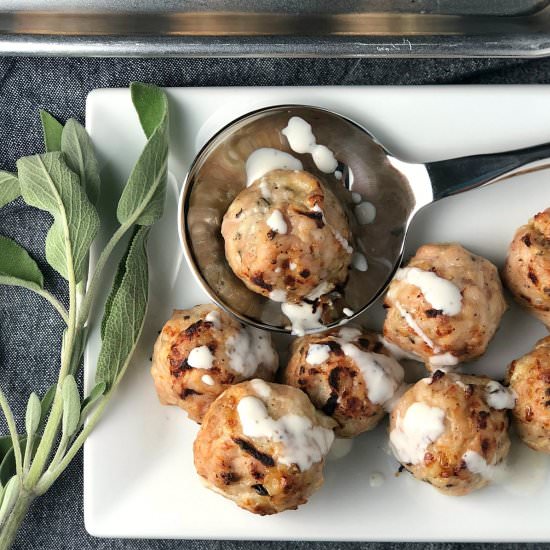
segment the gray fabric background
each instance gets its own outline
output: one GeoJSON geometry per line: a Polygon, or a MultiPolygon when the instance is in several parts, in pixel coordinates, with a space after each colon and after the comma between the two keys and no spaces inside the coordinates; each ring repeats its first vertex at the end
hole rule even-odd
{"type": "MultiPolygon", "coordinates": [[[[0,58],[0,168],[13,170],[16,158],[42,151],[42,139],[37,111],[42,106],[62,121],[71,116],[83,121],[86,94],[96,87],[125,87],[134,79],[169,86],[365,84],[464,84],[550,83],[550,59],[526,61],[515,60],[316,60],[250,59],[246,60],[96,59],[0,58]]],[[[36,391],[41,395],[53,381],[58,369],[61,322],[44,301],[27,291],[0,287],[0,382],[9,397],[19,419],[24,416],[24,406],[30,391],[36,391]]],[[[83,522],[82,491],[82,459],[80,454],[51,490],[33,506],[15,544],[16,549],[165,549],[186,548],[196,550],[252,550],[259,543],[190,541],[141,541],[94,539],[85,532],[83,522]]],[[[0,210],[0,234],[13,238],[28,249],[45,274],[46,287],[62,300],[66,302],[66,285],[45,262],[43,251],[45,235],[51,221],[48,215],[28,207],[19,199],[0,210]]],[[[301,550],[335,549],[424,548],[455,550],[464,545],[425,545],[302,543],[261,543],[266,550],[297,548],[301,550]]],[[[505,545],[498,548],[511,548],[519,545],[505,545]]],[[[550,544],[535,547],[550,549],[550,544]]],[[[487,550],[497,545],[483,545],[487,550]]],[[[466,523],[468,518],[455,518],[466,523]]]]}

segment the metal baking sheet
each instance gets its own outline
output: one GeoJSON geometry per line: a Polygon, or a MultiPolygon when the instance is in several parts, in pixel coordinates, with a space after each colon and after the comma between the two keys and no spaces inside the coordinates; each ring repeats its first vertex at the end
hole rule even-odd
{"type": "Polygon", "coordinates": [[[332,0],[117,0],[0,0],[0,53],[18,55],[165,56],[227,56],[346,57],[532,57],[550,55],[550,0],[332,0]]]}

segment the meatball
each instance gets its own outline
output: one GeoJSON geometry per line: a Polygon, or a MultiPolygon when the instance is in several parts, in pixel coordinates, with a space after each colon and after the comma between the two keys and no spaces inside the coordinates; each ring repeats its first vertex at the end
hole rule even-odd
{"type": "Polygon", "coordinates": [[[420,247],[405,268],[399,269],[390,285],[384,302],[387,312],[383,330],[385,339],[406,352],[415,354],[419,359],[427,362],[427,368],[432,371],[440,367],[455,365],[461,362],[473,360],[483,354],[499,325],[501,318],[507,307],[496,267],[491,262],[468,251],[458,244],[429,244],[420,247]]]}
{"type": "Polygon", "coordinates": [[[324,459],[334,439],[332,420],[316,410],[303,392],[289,386],[269,383],[257,379],[231,386],[214,402],[208,411],[194,444],[194,461],[197,472],[203,479],[208,487],[232,500],[239,506],[256,514],[265,515],[296,508],[307,501],[308,497],[322,485],[324,459]]]}
{"type": "Polygon", "coordinates": [[[315,176],[303,171],[274,170],[266,174],[241,192],[227,210],[222,223],[222,234],[225,240],[225,252],[230,267],[249,289],[279,302],[298,302],[304,298],[314,299],[340,285],[346,281],[351,258],[350,231],[347,218],[338,200],[315,176]]]}
{"type": "Polygon", "coordinates": [[[519,359],[512,362],[508,369],[507,376],[507,381],[511,390],[515,393],[516,401],[513,413],[518,433],[521,438],[527,445],[535,450],[550,453],[550,336],[538,341],[534,350],[519,359]]]}
{"type": "Polygon", "coordinates": [[[429,483],[443,493],[451,495],[463,495],[487,485],[498,473],[498,465],[503,462],[508,453],[510,445],[508,434],[509,421],[505,408],[510,407],[510,397],[505,387],[487,377],[458,374],[436,371],[431,378],[421,379],[401,397],[391,414],[390,425],[390,445],[395,456],[416,478],[429,483]]]}
{"type": "Polygon", "coordinates": [[[330,416],[339,424],[334,430],[339,437],[352,437],[374,428],[385,414],[384,405],[390,402],[402,384],[404,376],[403,370],[399,363],[389,355],[375,333],[354,328],[342,328],[319,334],[307,335],[294,341],[290,360],[283,374],[283,381],[304,391],[318,409],[330,416]]]}
{"type": "Polygon", "coordinates": [[[510,245],[503,273],[504,282],[516,300],[531,313],[538,318],[550,329],[550,208],[538,214],[527,224],[519,228],[510,245]]]}
{"type": "Polygon", "coordinates": [[[278,356],[272,345],[270,335],[257,329],[243,326],[232,317],[213,305],[200,305],[188,310],[176,310],[171,318],[164,326],[154,346],[151,372],[161,404],[177,405],[186,411],[191,419],[200,423],[210,405],[228,386],[250,378],[259,377],[271,380],[278,366],[278,356]]]}

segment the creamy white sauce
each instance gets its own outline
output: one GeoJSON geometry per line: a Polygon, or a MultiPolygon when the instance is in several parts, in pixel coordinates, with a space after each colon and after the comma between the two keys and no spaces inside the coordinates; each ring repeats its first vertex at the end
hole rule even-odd
{"type": "Polygon", "coordinates": [[[272,291],[271,291],[269,295],[269,297],[272,301],[279,302],[285,302],[286,300],[287,295],[285,291],[280,289],[276,289],[272,291]]]}
{"type": "Polygon", "coordinates": [[[398,302],[395,302],[395,305],[399,312],[409,326],[425,343],[437,353],[439,352],[439,347],[435,346],[434,342],[430,339],[416,322],[410,313],[406,311],[404,307],[398,302]]]}
{"type": "Polygon", "coordinates": [[[491,408],[499,410],[504,409],[512,409],[515,407],[516,395],[514,391],[502,386],[498,381],[490,381],[485,387],[486,402],[491,408]]]}
{"type": "Polygon", "coordinates": [[[404,382],[402,382],[400,386],[396,389],[392,397],[383,403],[383,407],[386,412],[391,413],[403,395],[412,385],[404,382]]]}
{"type": "Polygon", "coordinates": [[[350,317],[353,316],[354,312],[352,309],[345,307],[344,306],[343,311],[342,309],[343,313],[346,317],[350,317]]]}
{"type": "Polygon", "coordinates": [[[445,413],[441,408],[427,406],[425,403],[417,402],[410,405],[402,419],[399,415],[395,427],[390,433],[390,444],[396,458],[404,464],[418,464],[423,461],[428,446],[435,441],[445,432],[445,413]]]}
{"type": "Polygon", "coordinates": [[[338,460],[347,456],[350,452],[353,446],[353,438],[340,438],[336,437],[327,456],[327,460],[338,460]]]}
{"type": "Polygon", "coordinates": [[[349,327],[344,327],[339,330],[338,334],[340,338],[347,342],[351,342],[361,336],[362,333],[360,329],[353,327],[347,326],[349,327]]]}
{"type": "Polygon", "coordinates": [[[260,190],[262,196],[265,200],[270,201],[272,197],[271,191],[267,182],[262,180],[259,186],[260,190]]]}
{"type": "Polygon", "coordinates": [[[359,224],[364,225],[373,223],[376,217],[376,208],[371,202],[365,201],[356,205],[354,209],[355,216],[359,224]]]}
{"type": "Polygon", "coordinates": [[[290,262],[289,265],[290,270],[295,270],[297,266],[297,264],[293,262],[290,262]]]}
{"type": "Polygon", "coordinates": [[[458,364],[458,358],[450,352],[447,352],[443,354],[437,354],[430,357],[428,361],[432,367],[440,367],[453,366],[458,364]]]}
{"type": "Polygon", "coordinates": [[[362,197],[359,193],[355,192],[351,192],[351,195],[352,201],[354,204],[358,204],[362,202],[362,197]]]}
{"type": "Polygon", "coordinates": [[[460,313],[462,305],[462,299],[460,289],[450,281],[443,278],[430,271],[423,270],[413,267],[406,267],[398,270],[395,276],[395,280],[402,280],[419,288],[423,294],[427,302],[429,302],[434,309],[441,310],[446,315],[452,316],[460,313]]]}
{"type": "Polygon", "coordinates": [[[267,369],[273,372],[278,368],[278,360],[277,355],[272,346],[269,336],[258,329],[251,327],[240,328],[238,333],[229,337],[226,341],[225,347],[229,360],[229,364],[230,368],[244,377],[248,378],[254,375],[258,368],[262,365],[267,369]]]}
{"type": "Polygon", "coordinates": [[[286,127],[282,130],[282,134],[286,137],[292,150],[298,153],[303,154],[309,153],[318,169],[325,173],[333,172],[337,169],[338,163],[330,149],[324,145],[318,145],[314,134],[313,134],[311,125],[298,116],[290,118],[286,127]]]}
{"type": "Polygon", "coordinates": [[[240,400],[237,406],[237,410],[244,435],[255,438],[265,438],[282,444],[277,457],[280,463],[290,466],[295,463],[302,472],[308,470],[312,465],[321,461],[328,452],[334,439],[333,431],[321,426],[314,426],[310,419],[304,416],[295,414],[285,414],[276,420],[270,416],[264,403],[256,397],[246,396],[240,400]]]}
{"type": "Polygon", "coordinates": [[[317,365],[321,364],[325,362],[329,359],[330,353],[330,346],[323,344],[309,344],[308,351],[306,357],[306,362],[312,365],[317,365]]]}
{"type": "Polygon", "coordinates": [[[260,148],[251,153],[246,162],[247,187],[269,172],[276,169],[293,170],[302,170],[303,166],[300,161],[288,153],[272,148],[260,148]]]}
{"type": "Polygon", "coordinates": [[[251,379],[250,383],[253,390],[258,396],[265,400],[269,399],[271,395],[271,388],[264,380],[255,378],[257,379],[251,379]]]}
{"type": "Polygon", "coordinates": [[[211,322],[215,329],[221,329],[221,320],[219,311],[214,310],[208,313],[205,318],[205,322],[211,322]]]}
{"type": "Polygon", "coordinates": [[[474,474],[480,474],[484,479],[491,480],[498,476],[499,467],[495,465],[489,464],[487,462],[479,453],[470,450],[465,452],[462,458],[466,464],[467,469],[474,474]]]}
{"type": "Polygon", "coordinates": [[[333,234],[336,239],[345,251],[349,253],[349,254],[353,253],[353,249],[350,245],[348,241],[344,238],[340,232],[334,229],[332,229],[333,234]]]}
{"type": "Polygon", "coordinates": [[[395,344],[380,336],[379,340],[387,349],[397,360],[404,359],[408,359],[421,362],[422,360],[419,356],[411,352],[404,350],[395,344]]]}
{"type": "Polygon", "coordinates": [[[287,234],[288,227],[280,210],[275,209],[268,218],[266,222],[271,229],[276,232],[282,234],[287,234]]]}
{"type": "Polygon", "coordinates": [[[326,282],[328,281],[323,281],[312,290],[306,297],[307,299],[311,300],[315,300],[323,295],[324,295],[331,291],[335,286],[331,283],[326,282]]]}
{"type": "Polygon", "coordinates": [[[201,378],[202,382],[207,385],[211,386],[215,384],[215,382],[211,375],[203,375],[201,378]]]}
{"type": "Polygon", "coordinates": [[[372,352],[367,352],[363,351],[353,344],[345,341],[341,346],[343,351],[346,356],[352,359],[357,366],[367,386],[367,394],[370,401],[374,404],[383,404],[391,399],[403,381],[404,376],[404,372],[401,366],[394,358],[372,352]]]}
{"type": "Polygon", "coordinates": [[[299,336],[303,336],[306,332],[306,331],[321,328],[324,326],[320,321],[321,314],[322,312],[320,307],[316,307],[305,302],[295,303],[286,302],[281,305],[282,313],[286,315],[291,323],[292,330],[292,334],[299,336]]]}
{"type": "Polygon", "coordinates": [[[208,346],[204,345],[192,349],[187,359],[187,363],[194,368],[205,369],[209,369],[213,367],[214,357],[208,346]]]}
{"type": "Polygon", "coordinates": [[[383,485],[385,481],[385,477],[382,473],[378,472],[374,472],[370,474],[369,479],[369,485],[374,488],[375,488],[379,487],[383,485]]]}
{"type": "Polygon", "coordinates": [[[341,180],[343,175],[341,171],[337,170],[334,172],[334,176],[337,180],[341,180]]]}
{"type": "Polygon", "coordinates": [[[351,263],[352,267],[359,271],[364,272],[368,270],[368,263],[366,257],[360,252],[354,252],[352,256],[351,263]]]}

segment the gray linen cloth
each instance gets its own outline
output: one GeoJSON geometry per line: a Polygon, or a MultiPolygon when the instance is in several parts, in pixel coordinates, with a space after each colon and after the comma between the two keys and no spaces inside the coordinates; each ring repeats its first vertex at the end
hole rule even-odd
{"type": "MultiPolygon", "coordinates": [[[[44,108],[63,121],[72,116],[83,122],[85,99],[90,90],[101,87],[126,87],[133,79],[165,86],[274,85],[395,85],[468,83],[476,84],[550,83],[550,59],[532,60],[421,60],[241,59],[156,59],[0,58],[0,168],[13,170],[17,158],[42,151],[42,138],[38,114],[38,108],[44,108]]],[[[95,539],[86,533],[83,522],[82,489],[82,459],[80,453],[65,473],[48,493],[33,505],[15,543],[15,549],[137,549],[250,550],[260,546],[266,550],[295,548],[299,550],[421,548],[455,550],[465,545],[455,544],[312,543],[200,541],[144,541],[95,539]]],[[[26,400],[32,390],[42,394],[54,379],[59,367],[59,349],[62,326],[58,317],[46,303],[30,292],[0,286],[0,383],[7,394],[19,420],[23,419],[26,400]]],[[[44,273],[46,287],[63,301],[67,301],[67,285],[45,262],[43,249],[45,236],[51,221],[50,215],[26,206],[20,199],[0,209],[0,234],[14,239],[30,251],[44,273]]],[[[498,545],[474,545],[488,550],[498,545]]],[[[519,545],[500,545],[500,549],[514,548],[519,545]]],[[[455,518],[450,520],[467,522],[467,518],[455,518]]],[[[536,545],[536,548],[550,548],[550,545],[536,545]]],[[[3,419],[0,428],[6,434],[3,419]]]]}

